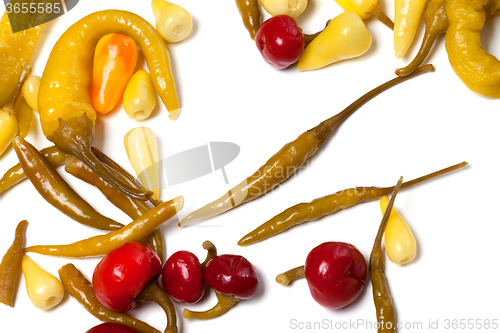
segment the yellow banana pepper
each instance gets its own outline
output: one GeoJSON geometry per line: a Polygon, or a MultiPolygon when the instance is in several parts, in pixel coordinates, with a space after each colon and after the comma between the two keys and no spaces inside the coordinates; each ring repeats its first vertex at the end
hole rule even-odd
{"type": "Polygon", "coordinates": [[[151,190],[154,190],[153,199],[158,200],[160,188],[158,173],[158,150],[156,137],[154,133],[151,129],[144,127],[138,127],[127,133],[124,139],[124,143],[127,155],[139,179],[144,187],[151,190]]]}
{"type": "MultiPolygon", "coordinates": [[[[488,4],[488,0],[448,0],[446,3],[446,14],[449,24],[446,34],[445,40],[445,44],[450,63],[455,72],[468,88],[480,94],[490,97],[500,98],[500,61],[481,47],[480,33],[483,27],[485,21],[486,15],[485,9],[488,4]]],[[[496,9],[490,11],[493,13],[499,9],[495,5],[496,9]]]]}
{"type": "Polygon", "coordinates": [[[361,56],[370,48],[372,39],[370,31],[366,27],[360,16],[352,12],[344,12],[332,20],[321,34],[312,41],[305,49],[298,63],[298,69],[301,71],[315,70],[329,65],[336,62],[361,56]]]}
{"type": "Polygon", "coordinates": [[[382,6],[379,0],[335,0],[340,7],[346,11],[350,12],[354,12],[360,16],[362,20],[366,20],[372,17],[376,17],[378,19],[388,27],[392,30],[394,29],[394,24],[391,19],[387,17],[383,11],[382,6]]]}
{"type": "Polygon", "coordinates": [[[123,95],[123,106],[126,113],[130,118],[137,120],[143,120],[148,118],[151,114],[155,107],[156,103],[154,87],[149,75],[144,69],[141,69],[133,75],[128,84],[123,95]]]}
{"type": "Polygon", "coordinates": [[[306,8],[309,0],[260,0],[260,2],[266,11],[273,16],[282,15],[287,15],[293,18],[295,18],[301,14],[306,8]]]}
{"type": "Polygon", "coordinates": [[[38,113],[38,94],[41,78],[42,77],[31,75],[26,81],[23,87],[22,91],[24,98],[30,107],[38,113]]]}
{"type": "Polygon", "coordinates": [[[427,0],[395,0],[395,7],[394,30],[394,40],[395,54],[398,59],[402,58],[404,56],[412,42],[416,32],[417,27],[422,16],[426,1],[427,0]]]}
{"type": "MultiPolygon", "coordinates": [[[[409,263],[415,259],[417,251],[417,244],[414,236],[410,228],[397,211],[393,208],[386,226],[385,235],[385,246],[388,257],[393,262],[399,265],[403,265],[409,263]]],[[[385,195],[380,201],[381,210],[383,215],[387,208],[389,201],[385,195]]]]}

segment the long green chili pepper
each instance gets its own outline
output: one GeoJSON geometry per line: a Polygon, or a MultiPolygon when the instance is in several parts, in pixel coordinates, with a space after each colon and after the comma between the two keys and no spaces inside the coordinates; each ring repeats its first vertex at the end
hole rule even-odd
{"type": "MultiPolygon", "coordinates": [[[[392,191],[394,187],[387,187],[383,188],[375,187],[358,187],[354,188],[346,189],[324,197],[316,199],[309,203],[301,203],[291,207],[282,212],[263,224],[240,239],[237,245],[244,246],[253,244],[271,237],[297,225],[307,222],[317,220],[327,215],[333,214],[341,210],[349,208],[358,204],[378,199],[385,195],[389,195],[392,191]]],[[[468,162],[464,162],[415,179],[404,183],[401,188],[407,188],[467,166],[468,162]]]]}
{"type": "Polygon", "coordinates": [[[384,255],[382,247],[382,242],[388,220],[391,213],[396,196],[404,178],[402,176],[395,187],[385,213],[382,219],[374,244],[370,258],[369,269],[374,301],[376,309],[378,326],[378,333],[391,333],[396,331],[396,325],[395,312],[391,297],[384,272],[384,255]]]}
{"type": "Polygon", "coordinates": [[[424,61],[438,36],[446,32],[448,25],[448,20],[445,11],[445,0],[431,0],[427,2],[424,14],[425,26],[426,24],[424,36],[421,46],[415,58],[410,64],[403,68],[396,69],[395,73],[399,76],[404,76],[408,75],[417,69],[424,61]]]}
{"type": "MultiPolygon", "coordinates": [[[[0,194],[16,185],[27,178],[27,177],[21,165],[18,164],[8,170],[0,180],[0,194]]],[[[66,155],[60,151],[57,147],[54,146],[45,148],[40,151],[51,165],[54,167],[64,164],[66,155]]]]}
{"type": "Polygon", "coordinates": [[[149,325],[126,314],[113,311],[102,306],[97,299],[91,284],[73,264],[67,264],[60,269],[59,272],[60,279],[68,293],[78,301],[88,312],[101,321],[120,324],[130,327],[142,333],[163,333],[149,325]]]}
{"type": "Polygon", "coordinates": [[[167,326],[164,333],[178,333],[177,324],[177,319],[174,305],[169,297],[166,293],[164,289],[161,288],[156,280],[152,280],[150,283],[149,282],[137,297],[136,300],[140,302],[153,302],[159,305],[164,311],[166,315],[167,319],[167,326]]]}
{"type": "Polygon", "coordinates": [[[302,134],[294,141],[287,144],[277,153],[272,157],[251,176],[243,181],[220,198],[189,214],[179,224],[180,228],[195,222],[216,216],[244,203],[251,201],[270,191],[288,178],[304,164],[322,145],[326,138],[350,116],[364,104],[382,92],[406,80],[435,69],[431,64],[422,67],[408,76],[395,78],[376,88],[364,95],[338,114],[324,121],[312,129],[302,134]]]}
{"type": "Polygon", "coordinates": [[[138,242],[144,239],[151,234],[163,223],[174,216],[182,209],[184,202],[184,198],[179,196],[152,209],[128,225],[118,230],[113,231],[105,235],[96,236],[67,245],[46,245],[32,246],[25,249],[26,252],[32,252],[47,255],[62,257],[81,258],[105,255],[115,248],[127,242],[138,242]]]}
{"type": "Polygon", "coordinates": [[[245,27],[250,34],[252,40],[255,40],[255,36],[261,25],[261,21],[262,15],[260,9],[260,5],[258,0],[236,0],[236,4],[241,16],[245,27]]]}
{"type": "Polygon", "coordinates": [[[21,272],[22,257],[24,256],[23,245],[25,237],[26,229],[28,222],[25,220],[19,223],[15,231],[15,237],[13,243],[4,256],[0,264],[0,303],[13,307],[15,299],[15,290],[17,282],[21,272]]]}
{"type": "Polygon", "coordinates": [[[16,152],[23,170],[41,196],[53,206],[71,218],[80,223],[95,228],[102,230],[119,230],[123,225],[108,218],[100,214],[96,211],[70,187],[38,150],[19,136],[13,140],[13,146],[16,152]]]}
{"type": "MultiPolygon", "coordinates": [[[[79,179],[98,188],[110,202],[124,212],[134,220],[148,212],[150,208],[145,201],[134,199],[122,193],[107,183],[89,167],[75,156],[67,156],[65,164],[65,171],[79,179]]],[[[153,234],[148,237],[149,246],[157,253],[161,261],[164,262],[164,251],[163,238],[159,227],[153,234]]]]}

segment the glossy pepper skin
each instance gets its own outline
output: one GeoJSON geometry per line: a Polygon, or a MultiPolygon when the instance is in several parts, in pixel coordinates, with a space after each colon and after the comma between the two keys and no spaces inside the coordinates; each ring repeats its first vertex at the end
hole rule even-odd
{"type": "MultiPolygon", "coordinates": [[[[26,179],[27,177],[21,165],[22,164],[17,164],[8,170],[0,180],[0,194],[16,185],[26,179]]],[[[60,151],[57,147],[53,146],[42,149],[40,152],[53,167],[64,164],[66,155],[60,151]]]]}
{"type": "Polygon", "coordinates": [[[139,53],[137,45],[133,39],[127,36],[120,34],[112,33],[102,37],[97,44],[95,49],[93,71],[93,83],[92,96],[93,106],[96,111],[103,114],[107,113],[113,109],[118,101],[122,96],[124,91],[134,72],[137,62],[139,53]]]}
{"type": "MultiPolygon", "coordinates": [[[[74,156],[70,156],[66,158],[65,167],[65,171],[79,179],[98,188],[108,200],[134,220],[147,213],[151,209],[146,202],[134,199],[118,191],[107,183],[95,173],[84,163],[74,156]]],[[[164,259],[164,244],[161,229],[157,229],[154,233],[149,236],[147,240],[150,246],[158,255],[162,263],[164,259]]]]}
{"type": "Polygon", "coordinates": [[[307,47],[304,51],[297,65],[298,71],[305,71],[318,69],[340,61],[359,57],[368,51],[372,42],[372,37],[370,32],[357,14],[350,12],[344,12],[333,19],[324,30],[307,47]]]}
{"type": "Polygon", "coordinates": [[[145,214],[121,229],[113,231],[105,235],[96,236],[67,245],[45,245],[33,246],[26,248],[26,252],[31,252],[54,256],[78,258],[87,257],[91,257],[105,255],[124,243],[141,241],[150,235],[163,223],[175,215],[182,209],[185,199],[181,196],[162,204],[150,210],[145,214]]]}
{"type": "Polygon", "coordinates": [[[384,256],[382,245],[383,236],[386,228],[387,223],[393,207],[395,199],[403,181],[403,177],[401,177],[393,191],[388,205],[381,222],[370,257],[369,264],[370,279],[372,284],[372,290],[374,302],[376,310],[377,321],[379,325],[378,329],[378,333],[392,333],[396,331],[396,316],[394,307],[388,286],[384,271],[385,271],[384,256]]]}
{"type": "Polygon", "coordinates": [[[242,18],[245,27],[249,33],[252,40],[255,40],[256,35],[261,25],[262,14],[260,10],[259,0],[235,0],[238,9],[242,18]]]}
{"type": "Polygon", "coordinates": [[[418,0],[414,1],[410,0],[395,0],[394,39],[395,56],[399,59],[405,55],[414,38],[415,34],[426,4],[426,0],[418,0]]]}
{"type": "Polygon", "coordinates": [[[302,32],[293,18],[285,15],[278,15],[264,22],[258,31],[255,40],[258,49],[267,63],[277,69],[283,69],[287,68],[294,63],[301,57],[305,44],[302,32]]]}
{"type": "Polygon", "coordinates": [[[59,39],[53,49],[46,65],[40,86],[38,104],[43,132],[62,151],[76,156],[88,165],[107,182],[122,192],[140,200],[148,200],[153,193],[148,190],[140,189],[122,180],[116,175],[117,171],[108,169],[92,154],[91,145],[94,137],[96,112],[93,107],[90,91],[90,66],[95,46],[102,36],[112,33],[119,33],[131,37],[139,46],[147,62],[156,91],[171,114],[178,114],[179,105],[172,74],[170,68],[169,56],[164,41],[153,26],[139,16],[125,11],[105,10],[88,15],[70,27],[59,39]]]}
{"type": "Polygon", "coordinates": [[[360,294],[363,289],[367,275],[367,267],[365,259],[358,249],[352,245],[347,243],[333,242],[328,242],[320,245],[313,249],[307,257],[304,268],[307,281],[313,298],[321,305],[327,308],[335,310],[345,307],[354,301],[360,294]]]}
{"type": "Polygon", "coordinates": [[[475,0],[471,1],[461,0],[447,0],[445,9],[449,24],[445,37],[445,44],[450,64],[457,75],[469,89],[487,97],[500,98],[500,61],[494,56],[488,53],[481,45],[480,33],[484,25],[486,14],[485,8],[489,1],[485,0],[475,0]]]}
{"type": "Polygon", "coordinates": [[[22,138],[18,136],[14,140],[13,145],[24,172],[30,180],[35,188],[46,201],[66,215],[79,223],[101,230],[119,230],[123,225],[108,218],[98,213],[69,186],[38,150],[22,138]]]}
{"type": "MultiPolygon", "coordinates": [[[[295,226],[304,223],[317,220],[323,217],[354,206],[358,204],[375,200],[383,196],[391,193],[394,187],[357,187],[339,191],[333,194],[320,198],[316,199],[309,203],[302,203],[292,206],[255,229],[239,240],[238,245],[244,246],[253,244],[274,236],[295,226]]],[[[468,162],[463,162],[458,164],[412,180],[408,182],[403,183],[402,188],[407,188],[428,180],[432,179],[467,166],[468,162]]]]}
{"type": "Polygon", "coordinates": [[[180,303],[191,304],[197,303],[203,296],[205,291],[205,286],[203,276],[203,269],[196,255],[188,251],[179,251],[175,253],[168,259],[163,268],[162,279],[164,289],[171,298],[180,303]]]}
{"type": "MultiPolygon", "coordinates": [[[[213,217],[228,211],[233,208],[257,198],[270,191],[288,178],[297,170],[312,156],[320,149],[323,143],[332,132],[337,128],[351,115],[363,105],[374,97],[386,90],[404,81],[403,78],[396,78],[378,87],[364,95],[341,112],[334,116],[324,121],[312,129],[303,133],[295,140],[287,144],[273,156],[252,175],[241,182],[221,197],[186,216],[178,225],[182,227],[206,219],[213,217]]],[[[423,67],[410,76],[404,78],[416,77],[414,76],[434,70],[431,64],[423,67]]]]}
{"type": "Polygon", "coordinates": [[[121,324],[134,329],[142,333],[163,333],[149,325],[126,314],[110,310],[99,303],[96,297],[91,284],[73,264],[68,264],[59,269],[59,277],[69,295],[76,299],[88,312],[98,319],[105,322],[121,324]]]}
{"type": "Polygon", "coordinates": [[[15,237],[13,243],[4,256],[0,264],[0,303],[13,307],[15,299],[15,290],[16,284],[21,272],[22,259],[24,254],[23,249],[27,224],[29,223],[25,220],[19,223],[15,231],[15,237]]]}
{"type": "Polygon", "coordinates": [[[253,297],[258,291],[258,278],[256,270],[250,262],[242,256],[236,255],[221,255],[208,262],[204,272],[205,281],[208,286],[221,294],[233,296],[239,299],[248,299],[253,297]]]}
{"type": "Polygon", "coordinates": [[[335,0],[339,6],[343,9],[348,12],[352,12],[358,14],[362,20],[366,20],[372,17],[374,17],[378,19],[389,28],[392,30],[394,29],[394,24],[391,19],[387,17],[383,11],[382,6],[379,0],[335,0]]]}
{"type": "Polygon", "coordinates": [[[126,326],[120,324],[110,323],[103,323],[88,330],[86,333],[139,333],[139,332],[133,329],[126,326]]]}
{"type": "MultiPolygon", "coordinates": [[[[4,106],[12,97],[23,71],[23,66],[28,65],[43,30],[43,24],[30,29],[21,31],[17,33],[13,33],[7,12],[4,13],[0,21],[0,54],[3,55],[0,61],[0,87],[0,108],[4,106]]],[[[22,4],[22,1],[14,0],[11,4],[22,4]]],[[[30,15],[30,20],[35,20],[37,15],[30,15]]]]}
{"type": "Polygon", "coordinates": [[[162,270],[162,265],[160,260],[156,253],[149,247],[140,243],[132,242],[128,242],[118,247],[109,253],[99,262],[94,271],[92,282],[97,299],[106,307],[115,311],[127,311],[135,308],[138,304],[135,300],[142,290],[151,279],[160,277],[162,270]]]}

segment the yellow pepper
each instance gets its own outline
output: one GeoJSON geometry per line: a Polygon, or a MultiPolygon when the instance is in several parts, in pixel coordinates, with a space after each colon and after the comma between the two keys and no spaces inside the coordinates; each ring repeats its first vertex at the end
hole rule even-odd
{"type": "Polygon", "coordinates": [[[23,96],[20,96],[15,106],[16,116],[18,120],[18,135],[24,138],[27,136],[31,128],[33,117],[33,110],[28,104],[23,96]]]}
{"type": "Polygon", "coordinates": [[[424,8],[426,4],[426,0],[396,0],[395,3],[394,36],[394,40],[395,54],[398,59],[402,58],[406,53],[413,40],[418,25],[423,13],[424,8]]]}
{"type": "Polygon", "coordinates": [[[372,39],[371,34],[360,17],[356,14],[352,12],[344,12],[332,20],[321,34],[312,41],[305,49],[298,63],[298,69],[301,71],[315,70],[329,65],[336,62],[361,56],[370,48],[372,39]]]}
{"type": "Polygon", "coordinates": [[[151,5],[155,17],[156,27],[161,36],[168,42],[172,43],[181,41],[189,36],[192,30],[193,24],[190,14],[182,7],[164,0],[152,0],[151,5]]]}
{"type": "MultiPolygon", "coordinates": [[[[399,265],[403,265],[411,262],[415,259],[417,251],[417,244],[414,236],[409,226],[393,207],[385,231],[385,244],[387,255],[392,262],[399,265]]],[[[380,205],[382,214],[383,216],[388,206],[389,201],[385,195],[380,201],[380,205]]]]}
{"type": "Polygon", "coordinates": [[[31,75],[26,81],[23,86],[22,92],[25,100],[30,107],[38,113],[38,94],[41,78],[42,77],[31,75]]]}
{"type": "Polygon", "coordinates": [[[61,301],[64,295],[64,289],[62,283],[55,277],[41,268],[30,258],[26,254],[22,261],[22,270],[25,278],[28,295],[33,305],[41,310],[48,310],[58,305],[61,301]]]}
{"type": "Polygon", "coordinates": [[[372,17],[375,17],[392,30],[394,29],[394,24],[391,19],[387,17],[383,11],[382,6],[379,0],[335,0],[340,7],[346,11],[350,12],[354,12],[360,16],[362,20],[366,20],[372,17]]]}
{"type": "MultiPolygon", "coordinates": [[[[485,8],[488,3],[488,0],[448,0],[445,7],[449,25],[445,38],[445,44],[450,63],[455,72],[468,88],[480,94],[490,97],[500,98],[500,61],[481,47],[480,33],[483,27],[486,15],[485,8]]],[[[499,8],[495,10],[491,9],[490,12],[493,13],[499,8]]]]}
{"type": "Polygon", "coordinates": [[[145,70],[141,69],[133,75],[128,84],[123,95],[123,106],[126,113],[130,118],[137,120],[143,120],[149,117],[154,109],[156,104],[155,94],[153,84],[148,73],[145,70]]]}
{"type": "Polygon", "coordinates": [[[144,127],[138,127],[127,133],[124,139],[124,143],[127,155],[131,163],[143,186],[148,189],[154,190],[153,199],[158,200],[160,190],[160,186],[158,174],[158,150],[156,137],[154,133],[151,129],[144,127]]]}
{"type": "MultiPolygon", "coordinates": [[[[6,11],[0,21],[0,52],[1,56],[0,63],[0,107],[2,107],[11,99],[23,71],[22,67],[28,65],[40,37],[44,25],[40,25],[30,29],[21,31],[16,33],[12,33],[11,25],[6,11]]],[[[13,3],[20,1],[11,1],[13,3]]]]}
{"type": "Polygon", "coordinates": [[[31,67],[27,66],[29,67],[23,69],[23,73],[12,98],[0,111],[0,155],[2,155],[10,144],[14,138],[18,134],[19,128],[18,119],[16,113],[16,109],[15,107],[21,92],[23,84],[29,75],[31,71],[31,67]]]}
{"type": "Polygon", "coordinates": [[[306,8],[309,0],[260,0],[260,2],[266,11],[273,16],[282,15],[287,15],[293,18],[295,18],[301,14],[306,8]]]}

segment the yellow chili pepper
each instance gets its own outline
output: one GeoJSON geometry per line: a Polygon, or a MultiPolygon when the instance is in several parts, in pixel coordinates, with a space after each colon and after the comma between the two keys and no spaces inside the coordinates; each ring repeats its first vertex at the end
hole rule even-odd
{"type": "Polygon", "coordinates": [[[19,128],[18,120],[15,108],[16,104],[21,92],[22,87],[30,72],[31,72],[31,68],[28,66],[27,68],[23,69],[23,73],[12,98],[0,111],[0,155],[2,155],[10,144],[14,138],[18,134],[19,128]]]}
{"type": "Polygon", "coordinates": [[[379,0],[335,0],[340,7],[346,11],[350,12],[354,12],[360,16],[362,20],[366,20],[372,17],[376,17],[378,19],[388,27],[392,30],[394,29],[394,24],[391,19],[387,17],[383,11],[382,6],[379,0]]]}
{"type": "Polygon", "coordinates": [[[33,110],[28,104],[23,96],[20,96],[17,101],[15,108],[16,116],[18,120],[18,135],[24,138],[28,135],[29,131],[30,131],[33,118],[33,110]]]}
{"type": "Polygon", "coordinates": [[[25,99],[29,106],[38,113],[38,95],[41,78],[42,77],[31,75],[26,81],[24,85],[23,86],[22,92],[25,99]]]}
{"type": "Polygon", "coordinates": [[[486,16],[485,7],[489,2],[486,0],[448,0],[446,4],[446,14],[449,24],[445,38],[445,44],[450,63],[455,72],[468,88],[480,94],[490,97],[500,98],[500,61],[481,47],[480,33],[484,25],[486,16]]]}
{"type": "Polygon", "coordinates": [[[111,171],[94,156],[90,147],[94,136],[96,112],[92,106],[90,91],[90,66],[95,46],[102,36],[112,33],[121,33],[133,38],[140,48],[147,62],[155,89],[170,113],[170,118],[176,118],[180,110],[169,62],[168,52],[164,41],[153,26],[139,16],[128,12],[115,10],[105,10],[88,15],[69,28],[60,38],[54,47],[45,68],[40,87],[38,103],[42,128],[45,135],[63,152],[76,156],[90,167],[108,183],[122,192],[141,200],[146,200],[152,195],[151,191],[138,188],[126,183],[117,176],[118,170],[111,171]]]}
{"type": "Polygon", "coordinates": [[[41,310],[48,310],[58,305],[61,301],[64,295],[64,289],[62,283],[54,276],[41,268],[30,258],[26,254],[22,261],[22,270],[25,278],[28,295],[33,305],[41,310]]]}
{"type": "Polygon", "coordinates": [[[370,48],[372,39],[370,31],[366,27],[360,16],[352,12],[344,12],[332,20],[321,34],[317,37],[307,46],[298,62],[298,69],[301,71],[315,70],[329,65],[336,62],[361,56],[370,48]]]}
{"type": "MultiPolygon", "coordinates": [[[[393,207],[385,231],[385,238],[384,236],[386,252],[389,258],[392,262],[399,265],[403,265],[411,262],[415,259],[417,251],[417,244],[414,236],[409,226],[393,207]]],[[[385,196],[380,199],[380,205],[383,216],[385,212],[389,202],[388,198],[385,196]]]]}
{"type": "Polygon", "coordinates": [[[144,127],[138,127],[127,133],[124,139],[124,143],[127,155],[133,167],[143,186],[148,189],[154,190],[153,199],[158,200],[160,188],[158,173],[158,150],[156,137],[154,133],[151,129],[144,127]]]}
{"type": "Polygon", "coordinates": [[[260,0],[260,2],[266,11],[273,16],[282,15],[287,15],[293,18],[295,18],[305,11],[309,0],[260,0]]]}
{"type": "Polygon", "coordinates": [[[141,69],[133,75],[128,84],[123,95],[123,106],[126,113],[130,118],[137,120],[142,120],[146,119],[150,116],[156,105],[155,93],[153,85],[148,73],[145,70],[141,69]]]}
{"type": "Polygon", "coordinates": [[[151,5],[155,18],[157,30],[166,41],[171,43],[178,42],[188,37],[192,30],[193,24],[191,16],[183,7],[177,5],[164,0],[152,0],[151,5]]]}
{"type": "Polygon", "coordinates": [[[121,34],[112,33],[105,36],[100,39],[95,49],[93,71],[93,85],[92,96],[93,106],[97,112],[104,114],[112,110],[118,101],[122,96],[125,89],[134,72],[139,54],[137,46],[133,39],[121,34]]]}
{"type": "MultiPolygon", "coordinates": [[[[23,66],[28,65],[40,37],[44,25],[40,25],[30,29],[21,31],[16,33],[12,33],[11,25],[6,11],[4,14],[0,22],[0,54],[2,55],[0,61],[0,107],[3,107],[11,98],[21,77],[23,66]]],[[[12,4],[20,1],[11,1],[12,4]]]]}
{"type": "Polygon", "coordinates": [[[395,3],[394,36],[394,40],[395,54],[398,59],[402,58],[406,53],[413,40],[427,0],[396,0],[395,3]]]}
{"type": "Polygon", "coordinates": [[[117,247],[127,242],[138,242],[143,240],[151,234],[162,224],[174,216],[183,208],[184,202],[184,197],[180,196],[151,209],[131,223],[118,230],[113,231],[105,235],[96,236],[67,245],[44,245],[32,246],[25,249],[26,252],[30,252],[53,256],[77,258],[91,257],[105,255],[117,247]]]}

